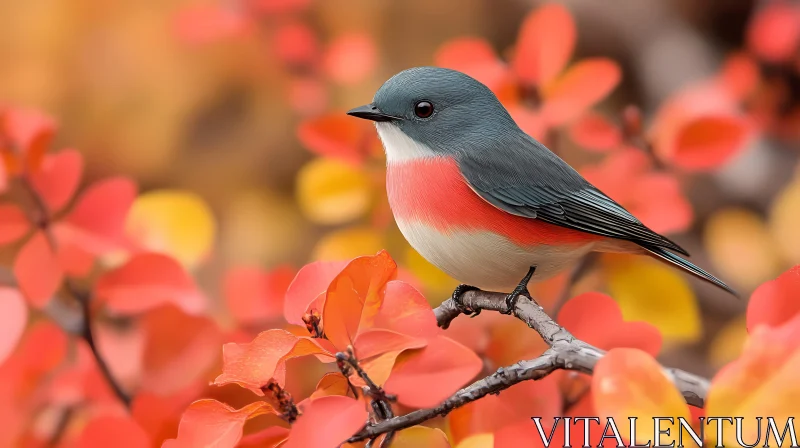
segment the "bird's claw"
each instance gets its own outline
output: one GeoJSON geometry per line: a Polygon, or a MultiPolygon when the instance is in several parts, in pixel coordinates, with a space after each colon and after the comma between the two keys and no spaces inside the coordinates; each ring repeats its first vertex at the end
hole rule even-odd
{"type": "Polygon", "coordinates": [[[502,314],[509,315],[513,313],[520,295],[530,296],[527,286],[535,271],[535,266],[531,266],[527,274],[519,283],[516,287],[505,299],[506,309],[499,312],[502,314]]]}
{"type": "Polygon", "coordinates": [[[463,304],[462,297],[463,294],[469,291],[475,291],[480,289],[477,287],[465,284],[459,284],[455,289],[452,294],[451,298],[457,309],[462,313],[473,318],[480,314],[481,310],[480,309],[476,310],[470,308],[463,304]]]}

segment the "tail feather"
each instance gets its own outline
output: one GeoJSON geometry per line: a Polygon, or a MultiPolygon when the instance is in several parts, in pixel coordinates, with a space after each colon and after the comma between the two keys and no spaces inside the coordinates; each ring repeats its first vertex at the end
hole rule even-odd
{"type": "Polygon", "coordinates": [[[681,268],[691,274],[699,278],[725,290],[738,298],[739,294],[725,283],[709,273],[681,257],[661,247],[642,246],[654,256],[681,268]]]}

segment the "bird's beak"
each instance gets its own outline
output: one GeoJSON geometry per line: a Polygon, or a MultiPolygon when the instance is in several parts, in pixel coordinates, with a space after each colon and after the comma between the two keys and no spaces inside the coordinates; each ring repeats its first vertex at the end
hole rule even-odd
{"type": "Polygon", "coordinates": [[[377,122],[384,122],[388,121],[399,120],[400,118],[383,113],[378,107],[373,104],[366,105],[357,107],[348,111],[347,114],[352,116],[377,122]]]}

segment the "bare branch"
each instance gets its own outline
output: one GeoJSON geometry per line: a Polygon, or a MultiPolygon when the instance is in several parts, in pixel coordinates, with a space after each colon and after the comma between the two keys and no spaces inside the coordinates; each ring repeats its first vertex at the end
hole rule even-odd
{"type": "MultiPolygon", "coordinates": [[[[369,425],[347,441],[352,442],[374,438],[384,433],[398,431],[439,416],[444,416],[454,409],[493,393],[497,393],[523,381],[540,379],[557,370],[568,370],[591,374],[597,361],[603,357],[605,352],[576,338],[547,315],[536,302],[526,297],[520,297],[514,310],[513,314],[538,333],[550,348],[537,358],[519,362],[508,367],[500,368],[494,373],[460,390],[437,407],[417,410],[406,414],[369,425]]],[[[665,368],[665,373],[681,392],[688,404],[703,407],[710,382],[705,379],[679,369],[665,368]]],[[[465,292],[460,299],[466,308],[476,310],[504,311],[506,294],[476,290],[465,292]]],[[[433,311],[440,327],[445,328],[461,313],[452,299],[448,299],[433,311]]]]}

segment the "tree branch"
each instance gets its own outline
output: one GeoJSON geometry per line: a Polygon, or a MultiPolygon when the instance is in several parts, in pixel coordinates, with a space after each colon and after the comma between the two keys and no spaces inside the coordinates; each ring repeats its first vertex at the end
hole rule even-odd
{"type": "MultiPolygon", "coordinates": [[[[97,348],[91,324],[91,295],[77,287],[70,279],[65,279],[64,288],[79,303],[83,320],[80,336],[85,340],[90,349],[103,376],[119,400],[129,409],[131,404],[131,398],[122,388],[113,376],[108,365],[97,348]]],[[[20,185],[30,198],[34,208],[35,215],[30,218],[33,224],[42,230],[52,251],[58,253],[57,241],[51,229],[52,223],[52,216],[44,200],[37,192],[28,178],[24,175],[19,177],[20,185]]]]}
{"type": "MultiPolygon", "coordinates": [[[[444,416],[454,409],[493,393],[497,393],[523,381],[540,379],[557,370],[568,370],[591,374],[597,361],[605,355],[604,351],[575,338],[572,334],[549,317],[535,301],[523,296],[518,301],[513,314],[538,333],[550,348],[537,358],[523,361],[499,369],[494,373],[460,390],[437,407],[418,410],[367,426],[347,441],[352,442],[374,438],[384,433],[401,430],[439,416],[444,416]]],[[[664,372],[680,391],[689,405],[703,407],[709,384],[708,380],[678,369],[665,368],[664,372]]],[[[505,293],[478,291],[466,291],[460,298],[466,308],[476,310],[505,311],[505,293]]],[[[434,310],[438,325],[446,329],[452,321],[461,314],[452,299],[448,299],[434,310]]]]}

